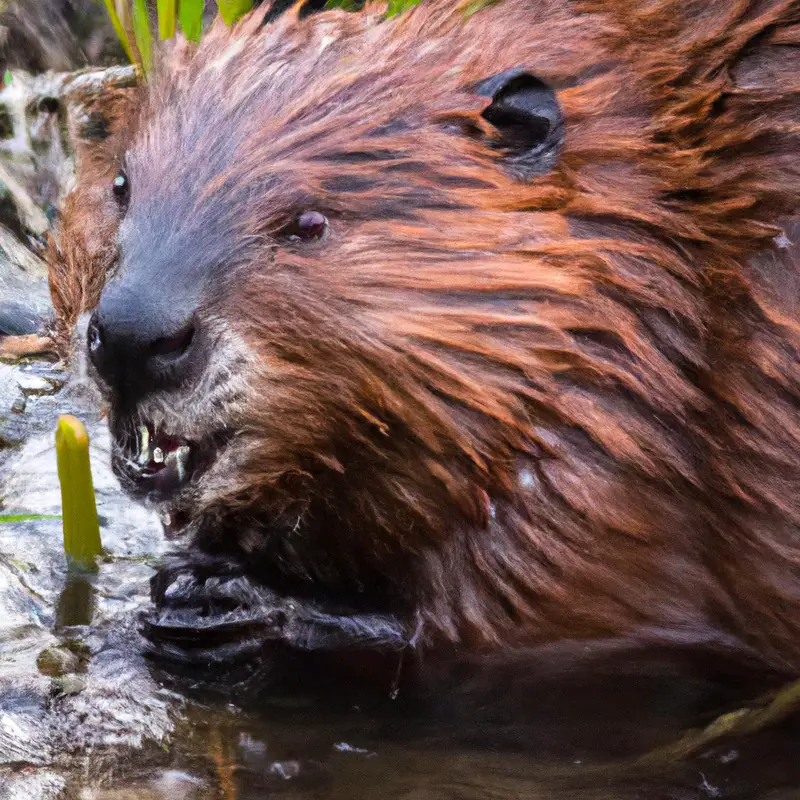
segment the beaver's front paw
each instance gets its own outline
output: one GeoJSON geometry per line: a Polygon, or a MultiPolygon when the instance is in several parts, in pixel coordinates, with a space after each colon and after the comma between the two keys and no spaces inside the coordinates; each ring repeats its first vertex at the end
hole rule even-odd
{"type": "Polygon", "coordinates": [[[266,641],[280,639],[284,622],[283,599],[270,590],[249,580],[235,562],[198,555],[190,558],[170,560],[151,580],[151,598],[155,608],[145,616],[142,632],[149,642],[150,655],[184,663],[227,664],[252,657],[261,649],[266,641]]]}
{"type": "Polygon", "coordinates": [[[333,612],[310,600],[283,597],[246,577],[235,563],[221,559],[201,557],[168,563],[152,580],[151,593],[155,608],[144,620],[143,632],[154,656],[184,663],[228,665],[255,657],[270,643],[282,643],[294,649],[305,650],[402,649],[407,643],[404,629],[399,620],[389,615],[333,612]]]}

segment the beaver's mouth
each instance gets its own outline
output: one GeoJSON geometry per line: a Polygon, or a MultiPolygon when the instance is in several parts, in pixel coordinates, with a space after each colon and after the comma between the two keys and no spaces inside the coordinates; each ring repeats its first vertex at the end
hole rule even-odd
{"type": "Polygon", "coordinates": [[[215,461],[221,448],[228,437],[222,433],[198,438],[190,438],[167,430],[149,421],[141,421],[136,424],[129,422],[115,425],[112,461],[114,469],[128,492],[135,497],[160,504],[172,501],[201,477],[215,461]]]}

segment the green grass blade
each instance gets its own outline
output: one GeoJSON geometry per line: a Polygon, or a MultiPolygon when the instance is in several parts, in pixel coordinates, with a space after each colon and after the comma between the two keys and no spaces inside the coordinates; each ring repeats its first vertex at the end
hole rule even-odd
{"type": "Polygon", "coordinates": [[[152,63],[152,34],[146,0],[133,0],[132,21],[137,48],[142,61],[142,67],[146,75],[151,71],[152,63]]]}
{"type": "Polygon", "coordinates": [[[409,10],[419,4],[420,0],[389,0],[387,12],[387,16],[393,16],[401,14],[406,11],[409,10]]]}
{"type": "Polygon", "coordinates": [[[133,64],[137,60],[132,47],[127,33],[123,24],[118,15],[115,7],[114,0],[103,0],[113,27],[129,59],[133,64]]]}
{"type": "Polygon", "coordinates": [[[164,40],[171,39],[175,34],[176,30],[177,12],[177,0],[157,0],[159,39],[164,40]]]}
{"type": "Polygon", "coordinates": [[[253,0],[218,0],[218,9],[226,25],[231,25],[247,13],[253,8],[253,0]]]}
{"type": "Polygon", "coordinates": [[[190,40],[196,42],[200,41],[202,30],[202,22],[204,6],[204,0],[179,0],[178,7],[178,19],[181,29],[186,37],[190,40]]]}
{"type": "Polygon", "coordinates": [[[359,7],[357,0],[327,0],[325,8],[328,10],[338,8],[348,11],[357,11],[359,7]]]}
{"type": "Polygon", "coordinates": [[[59,479],[61,487],[64,546],[67,557],[72,562],[87,569],[96,567],[96,558],[103,553],[89,458],[89,439],[85,427],[75,416],[65,415],[59,418],[56,434],[56,447],[59,479]]]}
{"type": "Polygon", "coordinates": [[[0,515],[0,524],[6,524],[20,522],[44,520],[51,520],[62,519],[62,515],[32,514],[13,514],[9,515],[0,515]]]}
{"type": "Polygon", "coordinates": [[[467,19],[475,14],[485,7],[492,5],[498,0],[473,0],[467,7],[464,12],[464,18],[467,19]]]}

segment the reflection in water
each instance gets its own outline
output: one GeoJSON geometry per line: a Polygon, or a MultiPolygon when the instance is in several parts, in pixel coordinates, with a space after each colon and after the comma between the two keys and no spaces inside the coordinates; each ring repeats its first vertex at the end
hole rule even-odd
{"type": "MultiPolygon", "coordinates": [[[[154,672],[192,700],[167,756],[161,755],[145,769],[141,763],[129,772],[124,784],[138,786],[130,800],[265,800],[568,800],[797,800],[800,768],[796,754],[800,739],[800,725],[794,717],[747,736],[717,737],[682,759],[656,749],[677,741],[686,730],[706,725],[721,714],[748,703],[765,681],[715,653],[651,652],[603,653],[601,657],[566,661],[554,652],[518,655],[515,659],[443,666],[407,680],[397,699],[374,691],[374,680],[360,687],[357,680],[337,680],[333,670],[293,664],[265,688],[224,693],[185,676],[178,680],[154,667],[154,672]],[[662,755],[645,762],[640,757],[654,751],[662,755]],[[142,776],[137,785],[130,772],[142,776]]],[[[123,797],[113,793],[95,795],[100,800],[123,797]]]]}
{"type": "Polygon", "coordinates": [[[59,596],[56,608],[56,629],[60,629],[78,626],[87,626],[91,624],[95,609],[96,591],[94,587],[93,576],[88,573],[76,570],[69,570],[64,587],[59,596]]]}
{"type": "MultiPolygon", "coordinates": [[[[684,800],[714,797],[730,800],[788,800],[796,797],[799,777],[795,759],[798,731],[787,726],[746,741],[725,743],[692,760],[647,771],[621,767],[615,762],[584,762],[580,759],[540,760],[533,754],[494,748],[490,739],[482,748],[455,747],[380,737],[374,717],[357,710],[331,718],[316,709],[314,714],[279,713],[239,715],[217,708],[195,709],[171,754],[169,767],[159,772],[149,770],[143,774],[139,792],[126,797],[211,800],[262,800],[266,798],[293,800],[492,800],[636,800],[684,800]],[[164,774],[185,776],[181,781],[164,782],[164,774]]],[[[98,800],[118,796],[97,794],[98,800]]]]}

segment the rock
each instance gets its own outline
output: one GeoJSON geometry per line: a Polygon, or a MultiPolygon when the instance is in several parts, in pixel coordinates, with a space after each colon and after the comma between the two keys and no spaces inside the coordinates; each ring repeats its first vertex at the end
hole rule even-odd
{"type": "Polygon", "coordinates": [[[25,406],[25,398],[17,379],[21,372],[17,367],[0,362],[0,442],[12,443],[21,439],[24,434],[19,431],[15,436],[13,429],[18,423],[18,409],[25,406]]]}
{"type": "MultiPolygon", "coordinates": [[[[206,787],[202,780],[190,774],[174,770],[166,770],[156,774],[153,778],[125,788],[105,789],[86,789],[79,796],[79,800],[200,800],[202,790],[206,787]]],[[[206,797],[207,793],[203,792],[202,797],[206,797]]]]}
{"type": "Polygon", "coordinates": [[[45,766],[51,763],[56,753],[54,745],[56,729],[51,720],[46,717],[46,697],[39,693],[34,685],[24,684],[18,687],[2,686],[2,707],[0,707],[0,764],[7,765],[23,764],[34,766],[45,766]]]}
{"type": "MultiPolygon", "coordinates": [[[[45,424],[44,413],[47,406],[52,407],[58,403],[52,396],[63,384],[63,369],[61,365],[36,362],[11,364],[0,362],[0,461],[2,461],[2,448],[20,444],[41,425],[56,424],[47,420],[45,424]]],[[[0,338],[0,352],[4,340],[0,338]]]]}
{"type": "MultiPolygon", "coordinates": [[[[0,364],[0,408],[8,410],[16,397],[27,395],[27,411],[13,415],[20,423],[21,446],[0,456],[0,490],[6,514],[61,514],[61,501],[53,434],[58,413],[75,413],[85,422],[91,438],[90,453],[104,548],[109,554],[96,576],[67,573],[60,519],[36,519],[0,525],[0,765],[22,765],[44,771],[35,773],[39,778],[66,763],[71,775],[79,768],[90,781],[103,774],[107,762],[150,742],[159,745],[169,736],[182,703],[154,681],[146,661],[138,628],[138,612],[149,603],[150,559],[162,554],[165,542],[155,513],[133,503],[123,494],[110,468],[110,436],[96,406],[68,387],[49,397],[39,390],[61,386],[56,367],[31,363],[19,365],[0,364]]],[[[58,797],[39,788],[26,794],[28,784],[18,784],[10,798],[45,800],[58,797]]],[[[0,786],[6,778],[0,770],[0,786]]]]}
{"type": "Polygon", "coordinates": [[[68,674],[78,671],[81,665],[79,657],[73,652],[64,646],[50,647],[43,649],[37,658],[37,665],[38,669],[41,674],[56,678],[60,678],[68,674]]]}
{"type": "Polygon", "coordinates": [[[50,771],[38,771],[36,772],[25,772],[21,774],[5,776],[0,772],[0,800],[59,800],[65,795],[66,781],[62,776],[50,771]]]}
{"type": "Polygon", "coordinates": [[[48,349],[50,341],[39,335],[48,328],[54,315],[47,281],[45,264],[16,240],[12,233],[0,224],[0,355],[16,357],[29,353],[48,349]]]}
{"type": "Polygon", "coordinates": [[[42,317],[33,307],[7,299],[0,307],[0,335],[17,336],[35,334],[40,330],[42,323],[42,317]]]}
{"type": "Polygon", "coordinates": [[[37,281],[40,285],[47,277],[47,268],[45,262],[26,247],[17,238],[7,227],[0,225],[0,253],[14,273],[22,272],[28,279],[37,281]]]}
{"type": "Polygon", "coordinates": [[[55,678],[53,682],[55,693],[59,696],[65,697],[78,694],[86,688],[86,680],[80,676],[74,675],[68,675],[55,678]]]}
{"type": "Polygon", "coordinates": [[[50,382],[39,376],[27,374],[23,372],[17,375],[17,382],[20,388],[25,392],[43,392],[52,390],[52,386],[50,382]]]}

